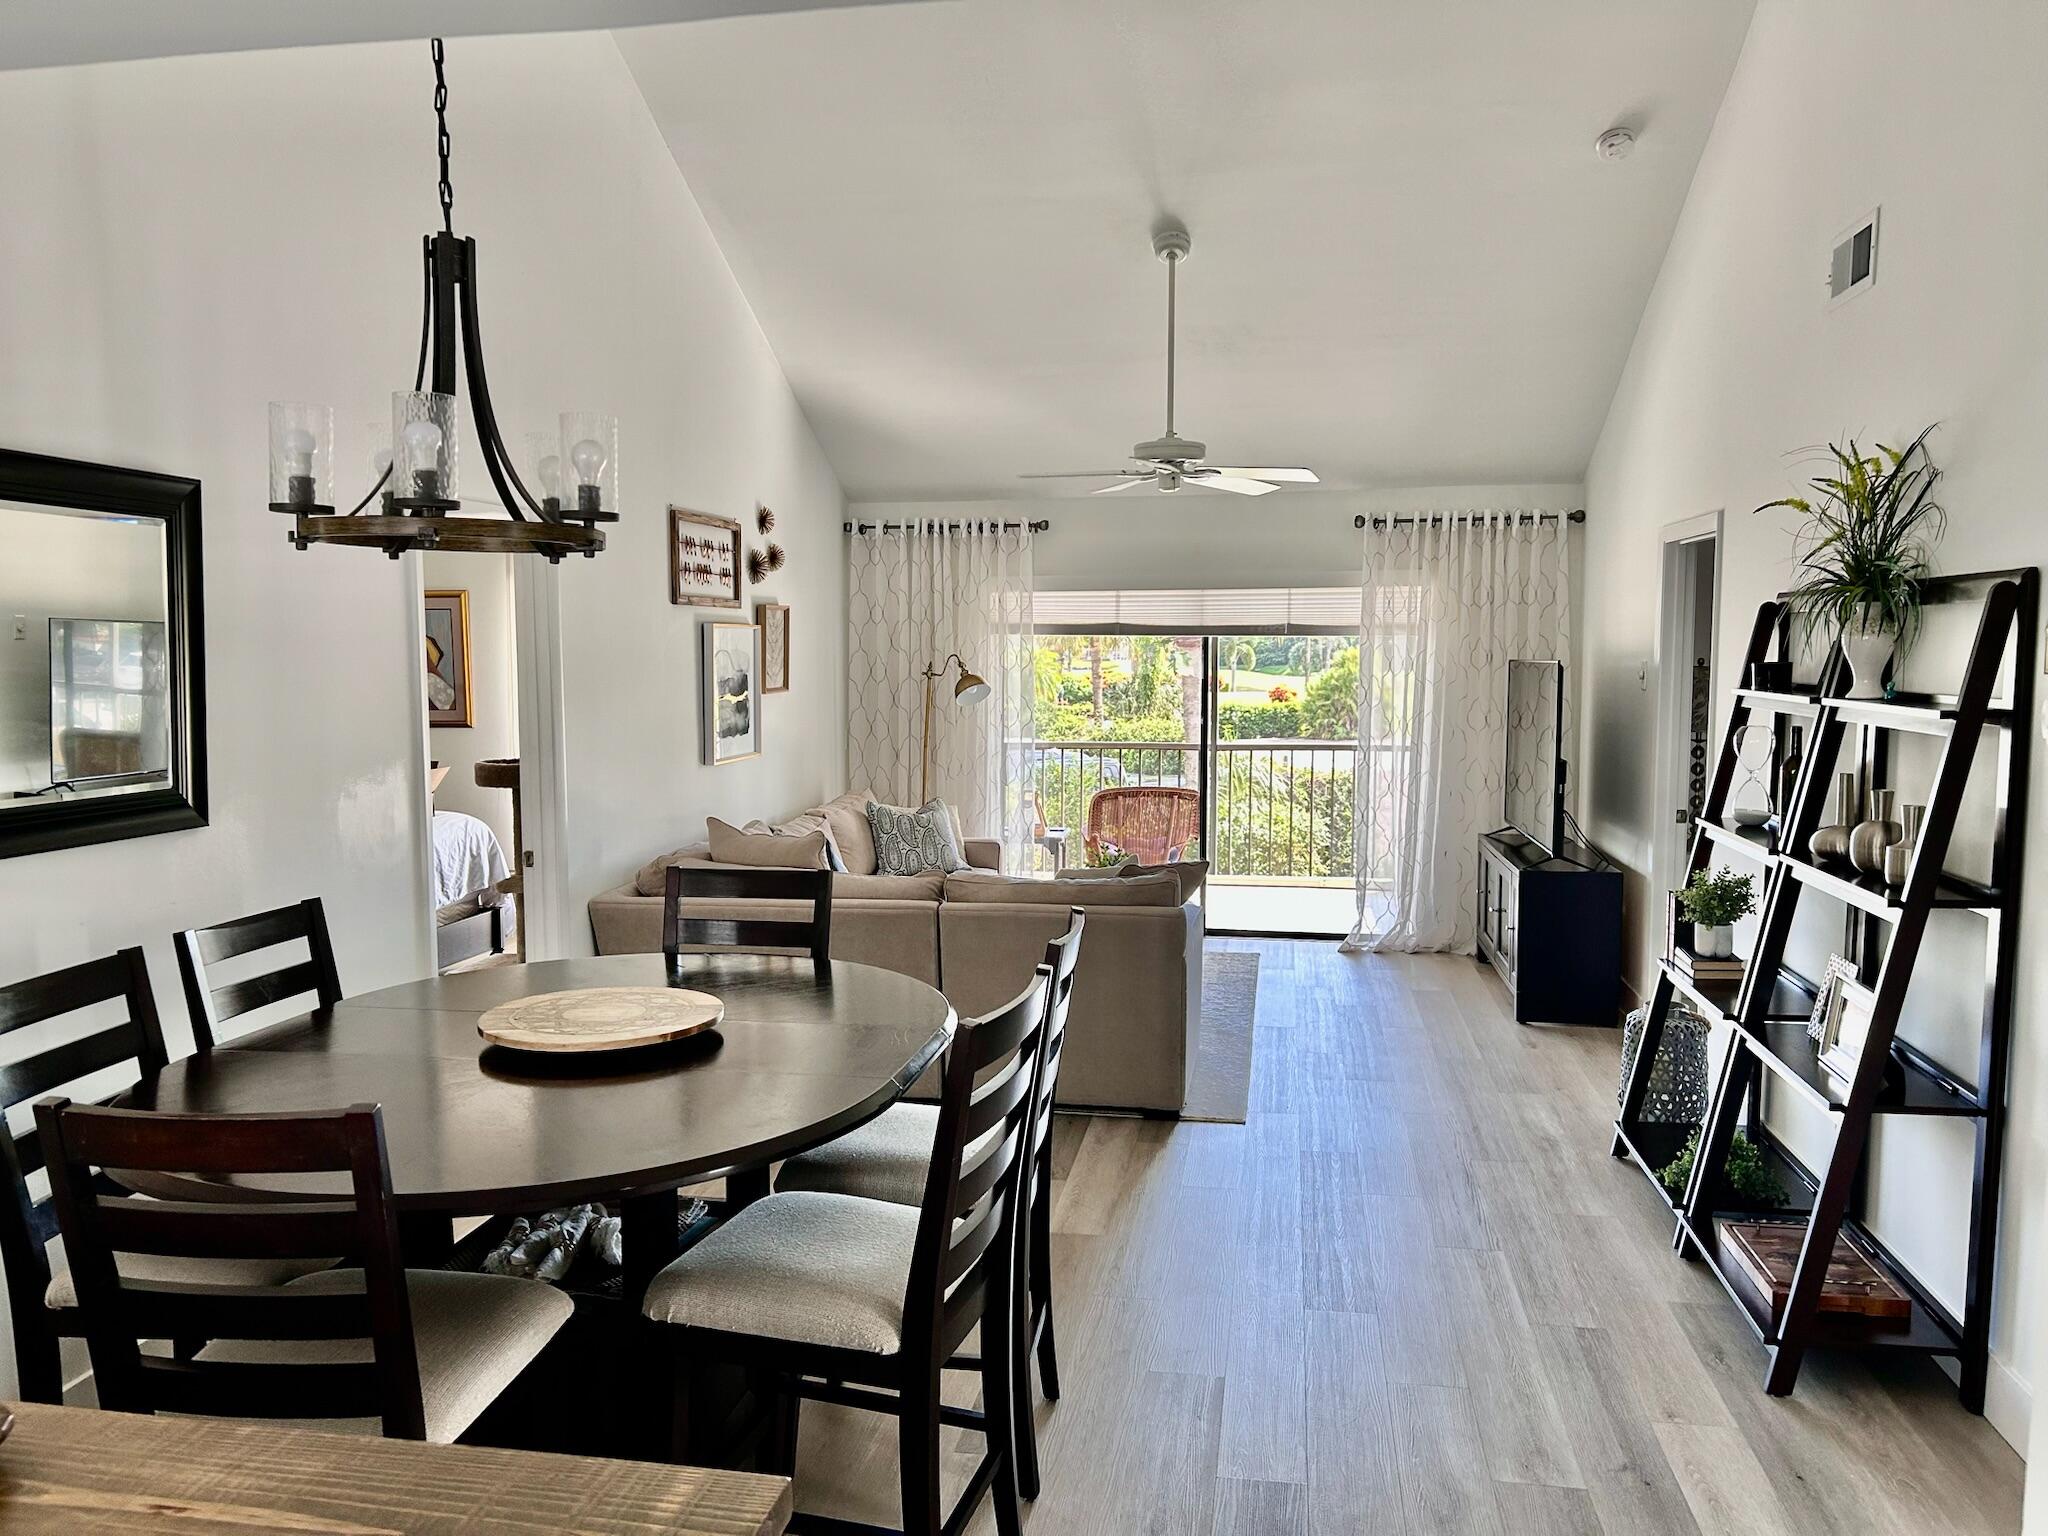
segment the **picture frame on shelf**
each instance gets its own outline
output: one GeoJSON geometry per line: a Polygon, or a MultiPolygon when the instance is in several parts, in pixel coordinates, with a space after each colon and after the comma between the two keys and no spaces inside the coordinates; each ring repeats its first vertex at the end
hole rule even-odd
{"type": "Polygon", "coordinates": [[[473,726],[473,687],[470,650],[469,595],[467,589],[440,589],[425,591],[423,614],[425,688],[429,726],[440,728],[469,728],[473,726]]]}
{"type": "Polygon", "coordinates": [[[1832,1008],[1820,1042],[1819,1065],[1845,1090],[1853,1080],[1866,1044],[1874,1015],[1875,995],[1873,990],[1853,980],[1839,982],[1832,1008]]]}
{"type": "Polygon", "coordinates": [[[1808,1037],[1817,1042],[1822,1040],[1830,1017],[1836,1004],[1839,990],[1843,984],[1855,984],[1858,980],[1858,969],[1854,963],[1839,955],[1831,955],[1824,970],[1807,1027],[1808,1037]]]}
{"type": "Polygon", "coordinates": [[[790,607],[786,604],[762,601],[755,605],[756,622],[762,632],[762,689],[763,694],[788,692],[790,685],[790,607]]]}
{"type": "Polygon", "coordinates": [[[736,520],[671,505],[669,509],[671,596],[672,605],[739,609],[743,566],[741,524],[736,520]]]}
{"type": "Polygon", "coordinates": [[[754,624],[708,619],[701,624],[701,652],[702,754],[706,766],[720,766],[761,757],[763,749],[761,697],[761,628],[754,624]]]}

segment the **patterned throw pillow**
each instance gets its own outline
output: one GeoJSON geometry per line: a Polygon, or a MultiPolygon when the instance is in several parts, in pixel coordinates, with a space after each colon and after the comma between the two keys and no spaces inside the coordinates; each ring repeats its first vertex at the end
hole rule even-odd
{"type": "Polygon", "coordinates": [[[965,866],[953,844],[953,837],[944,806],[935,800],[918,809],[882,805],[871,801],[865,807],[876,847],[876,873],[883,875],[913,875],[931,871],[950,873],[965,866]]]}

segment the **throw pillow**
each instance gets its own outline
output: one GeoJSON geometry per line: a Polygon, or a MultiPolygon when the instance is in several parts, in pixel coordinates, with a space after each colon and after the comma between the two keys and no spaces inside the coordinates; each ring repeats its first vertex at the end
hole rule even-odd
{"type": "Polygon", "coordinates": [[[877,874],[912,875],[934,870],[949,873],[966,865],[950,845],[953,837],[942,806],[933,803],[917,809],[887,806],[870,801],[865,809],[874,841],[877,874]]]}
{"type": "Polygon", "coordinates": [[[814,832],[822,832],[826,840],[827,867],[838,873],[845,873],[845,863],[829,823],[821,813],[805,812],[778,824],[769,824],[757,818],[746,823],[740,830],[749,833],[771,833],[782,836],[799,836],[814,832]]]}
{"type": "Polygon", "coordinates": [[[865,808],[875,797],[870,789],[848,792],[827,803],[812,808],[804,814],[822,817],[827,824],[845,866],[845,872],[855,875],[870,875],[878,872],[873,836],[865,808]]]}
{"type": "Polygon", "coordinates": [[[826,834],[821,830],[795,835],[784,835],[765,830],[753,831],[736,828],[716,818],[707,818],[711,856],[714,862],[747,866],[810,869],[829,869],[826,834]]]}

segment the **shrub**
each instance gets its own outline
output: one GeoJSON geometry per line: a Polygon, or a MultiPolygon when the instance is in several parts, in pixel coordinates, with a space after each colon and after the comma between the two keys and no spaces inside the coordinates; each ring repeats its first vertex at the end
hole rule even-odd
{"type": "Polygon", "coordinates": [[[1222,703],[1218,710],[1218,731],[1221,739],[1230,740],[1270,738],[1298,738],[1303,734],[1301,709],[1298,703],[1290,701],[1253,705],[1222,703]]]}
{"type": "Polygon", "coordinates": [[[1335,657],[1328,668],[1308,683],[1303,708],[1304,734],[1316,739],[1341,740],[1355,738],[1358,728],[1359,655],[1354,645],[1335,657]]]}
{"type": "Polygon", "coordinates": [[[1284,683],[1275,685],[1269,690],[1268,697],[1272,702],[1284,704],[1293,702],[1296,698],[1295,689],[1284,683]]]}

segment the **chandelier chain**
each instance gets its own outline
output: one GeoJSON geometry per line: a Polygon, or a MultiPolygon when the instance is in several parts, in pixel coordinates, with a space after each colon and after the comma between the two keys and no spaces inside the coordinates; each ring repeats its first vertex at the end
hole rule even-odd
{"type": "Polygon", "coordinates": [[[444,71],[444,42],[438,36],[430,42],[435,75],[434,107],[437,120],[437,144],[439,160],[439,176],[438,195],[443,216],[444,232],[452,234],[452,212],[453,194],[449,168],[451,141],[447,125],[446,110],[448,96],[444,71]]]}

